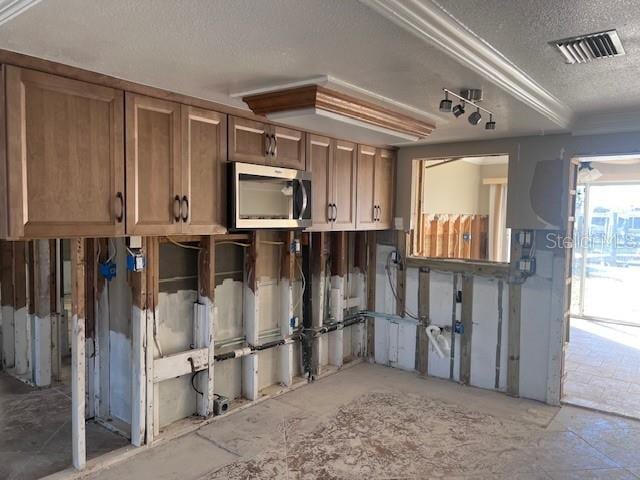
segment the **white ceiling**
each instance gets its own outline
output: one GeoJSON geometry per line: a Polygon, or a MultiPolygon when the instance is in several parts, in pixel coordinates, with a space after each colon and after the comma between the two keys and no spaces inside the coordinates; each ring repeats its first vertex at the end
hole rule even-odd
{"type": "MultiPolygon", "coordinates": [[[[395,0],[193,0],[186,2],[163,0],[42,0],[0,26],[0,47],[150,85],[246,108],[232,93],[326,75],[337,78],[345,89],[355,85],[357,94],[371,93],[436,123],[437,129],[426,142],[464,140],[566,131],[566,126],[554,119],[532,101],[458,57],[383,14],[373,3],[403,4],[395,0]],[[495,111],[498,128],[493,132],[484,131],[483,124],[473,127],[462,117],[457,119],[437,111],[443,86],[454,91],[465,87],[484,88],[484,106],[495,111]]],[[[442,5],[462,23],[496,48],[528,76],[532,89],[554,101],[554,96],[582,117],[615,109],[640,110],[640,89],[631,88],[640,64],[635,55],[640,24],[639,1],[607,2],[606,8],[594,0],[551,1],[441,0],[442,5]],[[628,56],[579,66],[567,66],[545,43],[556,38],[617,26],[628,56]],[[629,90],[630,102],[614,93],[629,90]]],[[[401,0],[407,5],[441,10],[430,0],[401,0]]],[[[450,19],[453,40],[462,31],[455,19],[450,19]]]]}

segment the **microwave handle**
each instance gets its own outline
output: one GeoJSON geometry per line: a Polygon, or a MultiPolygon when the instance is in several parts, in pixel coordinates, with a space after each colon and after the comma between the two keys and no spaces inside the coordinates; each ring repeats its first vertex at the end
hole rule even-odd
{"type": "Polygon", "coordinates": [[[303,220],[304,213],[305,213],[307,208],[308,202],[308,197],[305,184],[304,184],[303,180],[299,179],[297,179],[298,183],[299,183],[302,194],[302,204],[298,220],[303,220]]]}

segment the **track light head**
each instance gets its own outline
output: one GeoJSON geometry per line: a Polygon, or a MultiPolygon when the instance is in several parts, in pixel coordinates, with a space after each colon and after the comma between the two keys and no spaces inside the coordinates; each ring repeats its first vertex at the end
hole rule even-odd
{"type": "Polygon", "coordinates": [[[477,125],[481,122],[482,117],[480,113],[480,109],[479,108],[474,112],[473,112],[469,115],[468,120],[471,125],[477,125]]]}
{"type": "Polygon", "coordinates": [[[492,114],[490,114],[489,121],[486,122],[485,127],[486,130],[495,130],[496,128],[496,123],[497,122],[493,121],[492,114]]]}
{"type": "Polygon", "coordinates": [[[445,91],[445,99],[440,102],[439,109],[442,112],[451,112],[452,108],[452,102],[448,97],[448,93],[449,92],[445,91]]]}
{"type": "Polygon", "coordinates": [[[454,107],[452,111],[454,115],[456,118],[459,117],[465,113],[465,108],[464,101],[454,107]]]}

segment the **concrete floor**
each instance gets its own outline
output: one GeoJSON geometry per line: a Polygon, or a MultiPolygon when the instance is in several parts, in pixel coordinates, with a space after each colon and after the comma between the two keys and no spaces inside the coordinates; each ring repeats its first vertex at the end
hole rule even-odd
{"type": "MultiPolygon", "coordinates": [[[[69,389],[63,385],[42,389],[32,387],[0,371],[0,480],[28,480],[40,478],[71,466],[71,401],[69,389]]],[[[94,457],[128,444],[127,440],[92,422],[87,422],[87,445],[88,457],[94,457]]]]}
{"type": "Polygon", "coordinates": [[[89,478],[104,480],[131,478],[199,480],[264,478],[315,479],[435,478],[484,480],[591,479],[640,479],[640,422],[566,406],[561,409],[492,392],[462,386],[441,380],[419,378],[414,374],[376,365],[360,364],[304,387],[217,420],[195,432],[145,451],[89,478]]]}
{"type": "Polygon", "coordinates": [[[569,345],[565,365],[567,372],[565,380],[563,402],[636,418],[640,418],[640,327],[619,325],[578,319],[572,319],[569,345]]]}

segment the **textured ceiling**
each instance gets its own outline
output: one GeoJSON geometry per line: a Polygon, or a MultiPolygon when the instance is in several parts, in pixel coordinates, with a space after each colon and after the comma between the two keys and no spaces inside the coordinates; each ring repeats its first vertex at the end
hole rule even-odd
{"type": "Polygon", "coordinates": [[[229,97],[234,92],[322,75],[332,75],[357,86],[436,115],[437,130],[427,141],[436,142],[533,134],[559,130],[556,125],[471,71],[355,0],[194,0],[187,2],[151,0],[44,0],[0,27],[0,47],[183,93],[244,107],[241,100],[229,97]],[[465,87],[480,87],[485,89],[485,106],[497,112],[498,129],[493,132],[469,125],[465,116],[457,120],[437,112],[443,86],[455,90],[465,87]]]}
{"type": "Polygon", "coordinates": [[[581,115],[612,111],[640,109],[640,83],[638,73],[640,69],[640,0],[537,0],[515,1],[493,0],[436,0],[438,4],[517,65],[544,87],[571,107],[576,114],[581,115]],[[566,65],[561,55],[548,42],[568,37],[611,29],[617,29],[626,52],[625,56],[598,60],[586,64],[566,65]]]}
{"type": "MultiPolygon", "coordinates": [[[[231,93],[327,75],[424,112],[438,127],[427,143],[558,132],[560,127],[437,48],[376,12],[363,0],[192,0],[187,3],[167,0],[43,0],[0,26],[0,47],[227,104],[246,107],[231,93]],[[437,112],[443,86],[455,91],[461,88],[484,88],[484,106],[496,112],[498,129],[492,133],[468,124],[465,116],[459,119],[437,112]]],[[[640,0],[620,0],[605,2],[597,0],[464,0],[402,0],[417,7],[438,5],[508,59],[538,84],[571,108],[584,131],[601,128],[640,128],[640,90],[637,79],[640,66],[640,0]],[[547,43],[555,39],[617,27],[628,55],[581,65],[565,65],[560,55],[547,43]]]]}

